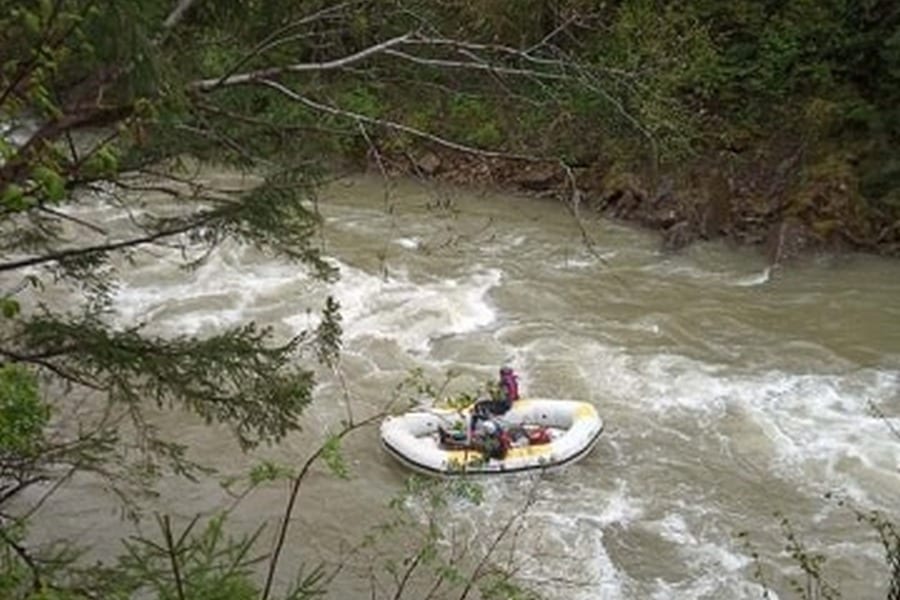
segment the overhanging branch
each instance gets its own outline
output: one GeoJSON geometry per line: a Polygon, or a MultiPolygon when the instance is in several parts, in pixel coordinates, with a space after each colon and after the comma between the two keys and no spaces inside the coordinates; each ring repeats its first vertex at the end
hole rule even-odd
{"type": "Polygon", "coordinates": [[[215,213],[207,213],[203,217],[180,226],[159,231],[143,236],[112,242],[62,250],[41,255],[21,259],[0,264],[0,272],[8,271],[81,257],[98,253],[104,253],[155,242],[155,241],[185,233],[208,223],[218,214],[215,213]]]}
{"type": "Polygon", "coordinates": [[[272,67],[233,75],[223,78],[219,77],[194,81],[189,85],[190,89],[201,91],[210,91],[218,87],[239,85],[267,79],[288,73],[314,72],[342,68],[383,52],[389,48],[409,42],[413,37],[413,33],[409,32],[366,48],[353,54],[327,61],[311,63],[301,63],[272,67]]]}
{"type": "Polygon", "coordinates": [[[262,78],[251,82],[269,87],[290,98],[316,111],[348,118],[357,121],[409,134],[422,139],[430,141],[446,148],[469,154],[490,158],[499,158],[512,159],[533,162],[543,162],[548,160],[547,158],[531,155],[484,150],[449,140],[423,130],[392,121],[372,117],[314,101],[271,79],[262,78]]]}

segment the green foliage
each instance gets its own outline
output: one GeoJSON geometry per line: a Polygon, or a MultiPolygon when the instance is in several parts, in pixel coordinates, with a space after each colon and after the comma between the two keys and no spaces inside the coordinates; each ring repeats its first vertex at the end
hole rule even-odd
{"type": "Polygon", "coordinates": [[[494,109],[490,102],[477,96],[463,95],[457,95],[450,104],[448,115],[452,129],[458,138],[467,143],[478,147],[487,148],[496,147],[502,143],[503,139],[494,109]]]}
{"type": "Polygon", "coordinates": [[[361,86],[357,86],[339,94],[337,97],[336,104],[344,109],[363,115],[371,117],[378,117],[385,111],[378,96],[374,90],[361,86]]]}
{"type": "Polygon", "coordinates": [[[265,461],[252,468],[249,474],[249,482],[254,486],[266,482],[270,482],[280,480],[288,480],[294,477],[293,471],[288,468],[269,461],[265,461]]]}
{"type": "Polygon", "coordinates": [[[21,366],[7,364],[0,367],[0,456],[28,456],[41,446],[43,439],[43,432],[50,418],[50,407],[41,400],[35,375],[21,366]]]}
{"type": "Polygon", "coordinates": [[[27,209],[31,204],[30,198],[26,197],[23,188],[16,184],[9,184],[0,197],[0,202],[7,210],[16,211],[21,211],[27,209]]]}
{"type": "Polygon", "coordinates": [[[252,567],[264,558],[251,554],[262,529],[250,535],[235,538],[228,535],[224,529],[225,519],[221,516],[211,518],[199,534],[192,533],[198,519],[193,520],[177,536],[173,530],[168,517],[156,516],[162,539],[154,540],[144,537],[135,537],[125,543],[127,553],[121,560],[122,582],[119,587],[130,594],[150,594],[161,599],[189,598],[193,600],[248,600],[258,598],[259,591],[253,582],[252,567]]]}
{"type": "Polygon", "coordinates": [[[277,440],[296,427],[296,417],[310,401],[311,373],[293,366],[299,338],[279,346],[266,346],[272,334],[270,328],[259,329],[252,323],[208,338],[178,337],[169,339],[143,337],[136,330],[114,331],[92,317],[73,321],[55,319],[49,316],[34,318],[24,324],[22,335],[30,347],[51,352],[63,346],[75,350],[64,359],[67,366],[90,374],[91,379],[109,391],[110,397],[120,402],[135,403],[142,399],[155,400],[160,407],[178,403],[209,421],[230,424],[244,446],[277,440]]]}
{"type": "Polygon", "coordinates": [[[24,536],[24,528],[19,525],[4,525],[0,529],[4,543],[0,551],[0,597],[7,598],[19,598],[29,594],[34,587],[33,574],[29,571],[28,567],[15,552],[13,544],[20,544],[24,536]]]}
{"type": "Polygon", "coordinates": [[[328,295],[322,315],[322,319],[316,330],[316,349],[319,362],[333,368],[337,365],[340,354],[342,329],[340,323],[342,318],[340,314],[340,303],[332,297],[328,295]]]}
{"type": "Polygon", "coordinates": [[[2,314],[4,318],[10,319],[15,317],[20,313],[21,309],[19,302],[12,298],[6,297],[4,298],[0,298],[0,314],[2,314]]]}
{"type": "Polygon", "coordinates": [[[486,600],[539,600],[541,596],[532,590],[529,590],[511,580],[506,576],[501,575],[487,578],[479,587],[483,598],[486,600]]]}
{"type": "Polygon", "coordinates": [[[421,589],[430,590],[431,597],[453,597],[464,598],[477,591],[480,597],[497,599],[504,598],[536,600],[541,596],[516,579],[519,567],[517,555],[515,525],[525,521],[530,500],[525,497],[522,507],[508,519],[500,518],[493,523],[481,524],[474,532],[463,527],[451,516],[459,511],[476,510],[483,500],[483,488],[469,478],[438,479],[413,476],[407,479],[403,490],[391,502],[395,517],[377,526],[364,543],[362,549],[371,550],[377,567],[373,577],[380,579],[386,574],[391,577],[382,584],[393,598],[422,597],[421,589]],[[385,545],[408,549],[402,560],[380,556],[377,550],[385,545]]]}
{"type": "Polygon", "coordinates": [[[336,476],[342,479],[349,479],[349,468],[341,450],[341,437],[337,435],[330,435],[323,446],[321,456],[332,473],[336,476]]]}

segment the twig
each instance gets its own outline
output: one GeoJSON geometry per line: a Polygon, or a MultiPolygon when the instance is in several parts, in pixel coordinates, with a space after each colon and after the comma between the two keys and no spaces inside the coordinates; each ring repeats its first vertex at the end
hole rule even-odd
{"type": "Polygon", "coordinates": [[[181,21],[184,15],[197,0],[180,0],[162,24],[164,30],[170,30],[181,21]]]}
{"type": "Polygon", "coordinates": [[[0,354],[8,357],[14,360],[15,362],[28,363],[44,368],[54,373],[65,380],[99,391],[105,391],[105,387],[101,385],[88,381],[45,359],[34,356],[23,355],[11,350],[0,348],[0,354]]]}
{"type": "MultiPolygon", "coordinates": [[[[265,600],[269,598],[274,581],[275,574],[286,537],[294,507],[299,494],[301,484],[312,466],[322,455],[327,448],[327,443],[321,445],[309,456],[292,482],[287,503],[279,527],[276,542],[269,562],[265,584],[260,600],[265,600]]],[[[335,437],[342,439],[350,433],[368,425],[382,418],[385,414],[377,413],[357,423],[349,424],[342,429],[335,437]]]]}
{"type": "Polygon", "coordinates": [[[166,542],[166,548],[169,558],[175,582],[177,594],[179,600],[185,600],[185,593],[179,566],[178,561],[178,549],[175,544],[173,539],[169,514],[161,517],[157,516],[161,528],[166,542]]]}
{"type": "Polygon", "coordinates": [[[243,65],[266,52],[283,44],[312,34],[307,33],[290,35],[285,37],[280,37],[295,28],[324,18],[354,4],[358,4],[360,0],[355,0],[324,8],[298,20],[284,25],[264,38],[250,51],[241,58],[229,69],[220,76],[217,83],[214,87],[218,87],[226,80],[237,72],[243,65]]]}
{"type": "Polygon", "coordinates": [[[867,403],[871,411],[876,417],[880,419],[895,437],[900,441],[900,431],[893,425],[885,414],[881,409],[871,398],[867,403]]]}
{"type": "Polygon", "coordinates": [[[406,133],[435,143],[450,149],[469,154],[492,158],[504,158],[532,162],[545,162],[546,158],[530,155],[484,150],[452,141],[413,127],[395,122],[368,116],[314,101],[300,94],[273,80],[263,78],[253,82],[269,87],[298,102],[320,112],[341,116],[386,128],[406,133]]]}
{"type": "Polygon", "coordinates": [[[577,14],[570,17],[565,21],[559,25],[538,42],[525,50],[524,53],[526,56],[531,52],[547,44],[550,40],[569,27],[569,26],[580,18],[577,14]]]}
{"type": "Polygon", "coordinates": [[[426,58],[400,51],[388,49],[385,54],[406,60],[421,65],[458,69],[469,69],[490,72],[496,74],[523,76],[539,79],[544,79],[561,81],[574,79],[568,74],[552,73],[527,69],[500,66],[484,62],[457,61],[453,60],[433,58],[426,58]]]}
{"type": "Polygon", "coordinates": [[[536,501],[536,493],[537,485],[531,487],[531,489],[522,508],[510,517],[489,545],[484,554],[480,559],[468,580],[458,600],[465,600],[470,592],[475,582],[482,576],[483,572],[487,565],[489,560],[500,543],[506,537],[513,527],[536,501]]]}
{"type": "Polygon", "coordinates": [[[109,232],[99,226],[77,217],[63,213],[49,207],[43,205],[39,207],[41,211],[63,220],[67,220],[82,226],[98,233],[105,235],[109,232]]]}

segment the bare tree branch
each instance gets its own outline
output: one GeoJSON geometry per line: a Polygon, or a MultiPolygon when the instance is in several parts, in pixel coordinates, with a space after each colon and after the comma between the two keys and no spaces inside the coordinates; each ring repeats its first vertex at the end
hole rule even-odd
{"type": "Polygon", "coordinates": [[[526,55],[535,50],[548,44],[550,40],[557,36],[571,25],[580,19],[580,15],[575,14],[571,16],[565,21],[559,25],[538,42],[524,51],[526,55]]]}
{"type": "Polygon", "coordinates": [[[301,63],[267,68],[234,75],[224,78],[213,78],[200,80],[192,82],[189,87],[194,90],[203,91],[210,91],[218,87],[245,84],[270,78],[287,73],[311,72],[336,69],[347,66],[383,52],[392,47],[408,42],[413,36],[412,31],[366,48],[356,53],[328,61],[313,63],[301,63]]]}
{"type": "Polygon", "coordinates": [[[508,535],[513,528],[525,515],[537,500],[537,486],[533,485],[529,490],[526,500],[520,510],[513,514],[494,537],[487,549],[475,567],[467,581],[465,586],[458,600],[465,600],[480,577],[484,575],[490,559],[499,545],[508,535]]]}
{"type": "Polygon", "coordinates": [[[214,87],[218,87],[225,80],[236,73],[246,63],[270,50],[287,43],[313,35],[307,32],[289,35],[285,35],[297,27],[311,23],[318,20],[324,19],[354,4],[358,4],[362,0],[353,0],[328,7],[289,23],[279,28],[260,41],[256,46],[240,59],[229,69],[224,72],[214,87]]]}
{"type": "Polygon", "coordinates": [[[169,30],[171,29],[180,22],[184,15],[197,0],[179,0],[177,4],[167,17],[163,23],[164,30],[169,30]]]}
{"type": "Polygon", "coordinates": [[[396,50],[388,49],[383,53],[422,65],[446,68],[479,70],[499,74],[530,77],[538,79],[561,80],[572,80],[571,75],[500,66],[486,62],[458,61],[435,58],[426,58],[396,50]]]}
{"type": "Polygon", "coordinates": [[[263,78],[254,82],[271,88],[294,100],[303,104],[317,111],[348,118],[358,121],[410,134],[416,137],[430,141],[447,148],[465,153],[491,158],[503,158],[534,162],[542,162],[549,159],[531,155],[484,150],[452,141],[413,127],[392,121],[372,117],[317,102],[299,94],[275,81],[263,78]]]}

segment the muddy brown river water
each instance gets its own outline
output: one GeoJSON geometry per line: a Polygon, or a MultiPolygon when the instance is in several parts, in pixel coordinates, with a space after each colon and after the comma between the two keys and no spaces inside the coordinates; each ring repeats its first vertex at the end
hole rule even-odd
{"type": "MultiPolygon", "coordinates": [[[[491,378],[501,363],[516,367],[524,394],[592,401],[606,422],[606,431],[589,457],[541,482],[538,500],[527,515],[530,541],[519,560],[527,579],[549,582],[543,589],[550,598],[760,598],[762,592],[750,551],[736,534],[749,531],[775,598],[792,598],[786,579],[795,574],[775,512],[786,514],[805,543],[827,555],[829,580],[850,600],[885,598],[887,582],[883,551],[873,531],[857,524],[851,510],[823,497],[832,492],[859,508],[900,518],[900,440],[891,429],[900,427],[900,263],[862,255],[810,258],[773,273],[755,251],[702,242],[676,255],[662,254],[656,236],[603,220],[586,221],[593,245],[586,245],[572,216],[552,202],[493,193],[397,183],[387,198],[380,179],[361,177],[337,182],[322,192],[320,207],[326,222],[321,242],[342,276],[334,285],[312,281],[304,270],[234,245],[224,245],[199,269],[185,273],[163,254],[140,258],[126,271],[115,301],[117,320],[142,319],[161,333],[207,333],[248,318],[272,326],[285,337],[314,324],[324,298],[332,293],[343,307],[345,379],[359,415],[379,407],[413,368],[438,381],[450,368],[461,373],[454,388],[467,390],[491,378]]],[[[387,503],[401,488],[408,473],[379,449],[376,429],[357,432],[344,446],[352,478],[342,481],[316,470],[303,489],[286,547],[284,580],[298,563],[330,559],[388,513],[387,503]]],[[[228,435],[181,415],[159,415],[158,424],[174,438],[190,445],[194,458],[218,467],[221,476],[242,473],[262,456],[297,465],[343,415],[339,382],[322,372],[316,401],[305,417],[305,431],[253,456],[242,455],[228,435]]],[[[132,524],[119,519],[115,502],[96,481],[75,480],[40,511],[40,535],[72,535],[91,543],[100,557],[117,553],[119,537],[135,532],[132,524]]],[[[197,484],[166,478],[150,507],[186,519],[198,512],[210,513],[230,503],[215,477],[197,484]]],[[[533,484],[525,477],[484,480],[485,502],[460,508],[452,517],[477,528],[489,523],[533,484]]],[[[246,497],[233,517],[241,528],[266,521],[271,535],[284,504],[285,487],[276,485],[246,497]]],[[[365,597],[366,585],[339,584],[330,597],[365,597]]]]}

